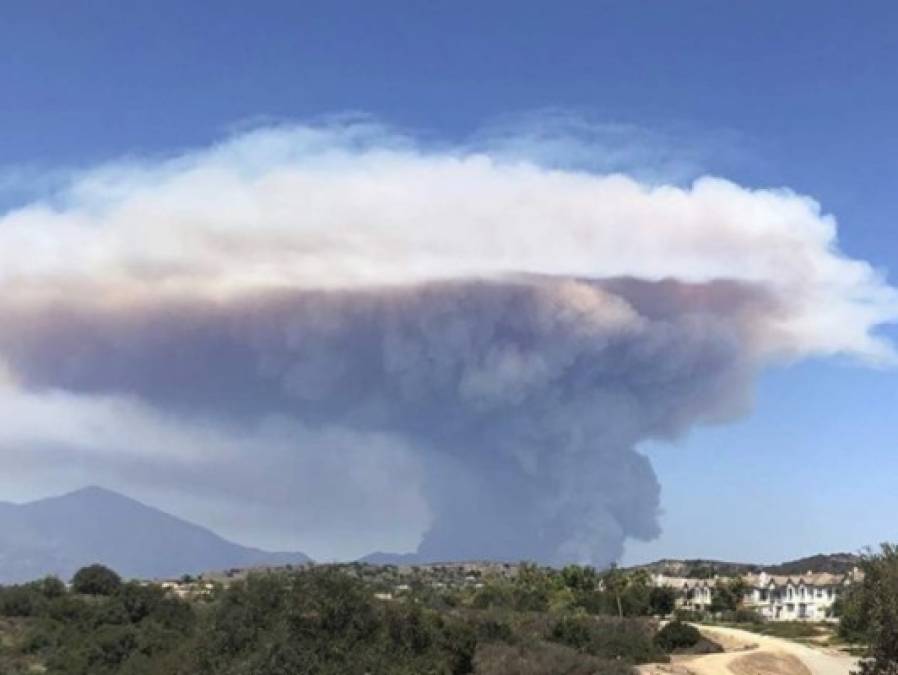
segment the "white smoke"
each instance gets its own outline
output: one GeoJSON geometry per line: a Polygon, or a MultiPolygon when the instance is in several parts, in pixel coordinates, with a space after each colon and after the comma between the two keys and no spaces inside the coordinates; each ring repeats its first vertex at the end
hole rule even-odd
{"type": "MultiPolygon", "coordinates": [[[[178,158],[104,166],[83,174],[62,191],[0,217],[0,354],[18,391],[66,390],[70,396],[131,397],[158,414],[179,416],[192,424],[258,429],[277,417],[300,429],[337,428],[354,438],[383,434],[426,467],[420,484],[435,519],[420,548],[425,557],[493,557],[606,562],[618,557],[626,537],[650,538],[657,533],[658,486],[650,466],[633,448],[645,438],[671,438],[700,423],[744,412],[756,370],[779,359],[841,354],[887,363],[895,354],[874,330],[898,317],[898,296],[875,270],[838,252],[835,220],[810,199],[785,190],[751,190],[717,178],[701,178],[688,187],[643,184],[630,177],[553,169],[502,154],[418,146],[413,140],[363,125],[262,129],[178,158]]],[[[265,502],[265,483],[284,470],[297,470],[287,450],[263,472],[248,476],[244,493],[265,502]]],[[[211,460],[206,469],[209,485],[233,480],[211,460]]]]}

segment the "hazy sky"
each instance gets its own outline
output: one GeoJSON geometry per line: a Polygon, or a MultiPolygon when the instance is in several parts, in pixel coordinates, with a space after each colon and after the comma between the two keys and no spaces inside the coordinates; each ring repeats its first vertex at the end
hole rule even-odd
{"type": "Polygon", "coordinates": [[[894,221],[897,191],[898,7],[889,2],[767,2],[371,3],[24,2],[3,9],[0,69],[0,285],[0,345],[9,375],[0,416],[0,499],[25,500],[99,481],[246,542],[339,557],[377,548],[411,549],[438,520],[429,551],[452,551],[472,515],[447,506],[446,484],[500,492],[496,522],[470,527],[472,548],[505,527],[558,527],[535,544],[510,538],[507,551],[599,559],[629,537],[661,535],[649,542],[625,541],[625,561],[690,555],[769,561],[895,539],[898,373],[867,334],[896,335],[879,324],[895,315],[884,281],[848,260],[866,261],[886,279],[898,263],[894,221]],[[365,373],[372,343],[444,356],[465,377],[414,384],[436,395],[387,405],[377,395],[407,389],[407,361],[344,385],[334,372],[365,373]],[[620,391],[604,387],[605,341],[629,354],[633,327],[663,357],[684,344],[665,380],[672,401],[693,401],[688,410],[638,394],[658,373],[638,357],[619,379],[638,402],[620,413],[620,391]],[[750,287],[735,297],[718,289],[692,300],[668,286],[556,285],[555,280],[616,277],[703,285],[722,277],[750,287]],[[556,426],[580,429],[600,450],[572,449],[559,459],[542,449],[556,426]],[[447,317],[465,318],[467,346],[419,331],[447,317]],[[273,279],[297,290],[338,289],[338,300],[268,298],[273,279]],[[523,283],[468,287],[471,278],[512,272],[540,275],[523,283]],[[368,287],[388,283],[414,287],[409,297],[360,297],[368,287]],[[552,308],[552,320],[525,322],[495,311],[510,304],[534,314],[552,308]],[[599,369],[574,379],[560,355],[573,353],[599,369]],[[493,461],[484,452],[508,437],[528,439],[493,461]],[[316,347],[294,364],[284,333],[316,347]],[[256,376],[263,366],[287,374],[279,388],[256,376]],[[236,290],[262,286],[267,297],[234,300],[236,290]],[[634,480],[631,493],[615,494],[615,476],[634,480]],[[489,337],[513,335],[514,357],[489,337]],[[502,513],[521,503],[533,508],[517,520],[502,513]],[[418,288],[434,279],[461,283],[448,289],[418,288]],[[163,376],[174,355],[184,380],[163,376]],[[187,387],[190,363],[207,388],[187,387]],[[657,478],[646,472],[633,443],[649,458],[657,478]],[[294,236],[296,213],[303,214],[303,236],[294,236]],[[253,368],[237,368],[251,347],[253,368]],[[838,255],[829,235],[838,221],[838,255]],[[691,181],[707,174],[730,183],[691,181]],[[634,177],[608,182],[609,171],[634,177]]]}

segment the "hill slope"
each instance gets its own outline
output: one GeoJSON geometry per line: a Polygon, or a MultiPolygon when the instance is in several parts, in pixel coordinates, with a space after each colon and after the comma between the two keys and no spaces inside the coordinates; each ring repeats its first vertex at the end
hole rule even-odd
{"type": "Polygon", "coordinates": [[[0,503],[0,583],[20,582],[53,573],[67,580],[81,566],[96,562],[108,565],[126,577],[160,578],[217,569],[265,564],[281,564],[305,562],[309,559],[303,553],[272,553],[231,543],[206,529],[114,492],[96,487],[89,487],[65,495],[22,504],[0,503]]]}
{"type": "Polygon", "coordinates": [[[701,559],[678,560],[666,559],[642,565],[635,566],[635,569],[642,569],[654,574],[665,574],[670,576],[691,577],[710,577],[715,575],[730,576],[763,571],[769,574],[790,575],[800,575],[810,571],[845,574],[860,563],[860,556],[852,553],[835,553],[833,554],[820,554],[773,565],[701,559]]]}

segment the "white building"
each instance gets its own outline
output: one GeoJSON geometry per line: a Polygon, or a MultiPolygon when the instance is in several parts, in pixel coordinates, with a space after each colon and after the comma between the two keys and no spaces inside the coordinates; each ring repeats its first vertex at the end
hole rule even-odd
{"type": "Polygon", "coordinates": [[[744,579],[749,587],[744,600],[744,606],[755,611],[766,619],[775,620],[797,620],[822,621],[832,617],[832,605],[851,582],[855,575],[838,575],[827,573],[809,573],[799,576],[785,576],[761,574],[755,575],[747,575],[744,579]]]}
{"type": "MultiPolygon", "coordinates": [[[[808,573],[796,576],[759,574],[746,575],[741,578],[748,587],[741,606],[756,612],[765,619],[788,621],[823,621],[831,618],[833,602],[844,592],[847,585],[860,578],[860,573],[856,569],[852,573],[839,575],[827,573],[808,573]]],[[[655,575],[652,583],[673,588],[678,592],[677,607],[688,610],[709,611],[717,584],[729,582],[732,578],[718,577],[710,579],[698,579],[671,577],[655,575]]]]}

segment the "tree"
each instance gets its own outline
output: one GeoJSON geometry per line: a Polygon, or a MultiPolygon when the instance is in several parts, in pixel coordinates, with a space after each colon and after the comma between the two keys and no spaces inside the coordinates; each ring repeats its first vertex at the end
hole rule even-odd
{"type": "Polygon", "coordinates": [[[564,586],[575,591],[591,591],[597,589],[599,578],[595,568],[589,566],[571,565],[567,565],[561,571],[561,578],[564,586]]]}
{"type": "Polygon", "coordinates": [[[649,602],[650,610],[653,615],[664,616],[671,614],[674,611],[676,599],[676,591],[672,588],[668,586],[660,586],[651,588],[649,596],[649,602]]]}
{"type": "Polygon", "coordinates": [[[626,589],[629,582],[626,574],[613,564],[603,578],[603,585],[606,591],[612,594],[616,602],[619,617],[623,618],[623,613],[622,596],[626,589]]]}
{"type": "Polygon", "coordinates": [[[33,583],[43,596],[49,599],[60,597],[66,594],[66,586],[61,580],[54,576],[47,576],[40,580],[33,583]]]}
{"type": "Polygon", "coordinates": [[[863,582],[852,588],[844,602],[842,622],[846,624],[845,630],[840,625],[840,632],[853,632],[855,636],[867,637],[868,650],[865,658],[861,660],[859,674],[864,675],[898,675],[898,546],[891,544],[883,544],[879,553],[865,555],[861,563],[864,574],[863,582]]]}
{"type": "Polygon", "coordinates": [[[694,627],[688,624],[676,620],[665,625],[656,635],[654,639],[656,644],[661,647],[664,651],[670,653],[677,649],[693,647],[701,640],[701,633],[694,627]]]}
{"type": "Polygon", "coordinates": [[[113,595],[121,586],[121,578],[112,570],[100,564],[95,564],[79,569],[72,579],[72,586],[74,591],[81,594],[106,596],[113,595]]]}
{"type": "Polygon", "coordinates": [[[735,611],[742,603],[745,594],[748,588],[744,580],[738,577],[724,582],[719,580],[715,586],[713,597],[710,608],[712,612],[731,611],[735,611]]]}
{"type": "Polygon", "coordinates": [[[643,570],[627,573],[613,565],[601,580],[605,591],[611,594],[616,604],[618,616],[622,618],[625,614],[629,616],[645,615],[649,612],[650,579],[647,573],[643,570]]]}

